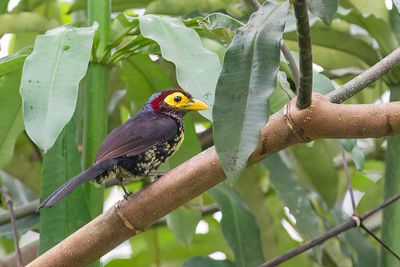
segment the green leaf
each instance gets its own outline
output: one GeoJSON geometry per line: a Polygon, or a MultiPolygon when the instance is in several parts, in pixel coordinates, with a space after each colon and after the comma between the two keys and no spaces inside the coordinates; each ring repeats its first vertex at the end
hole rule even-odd
{"type": "Polygon", "coordinates": [[[23,110],[25,126],[27,133],[37,146],[46,151],[52,146],[63,128],[71,118],[76,106],[78,86],[80,81],[85,75],[90,57],[93,38],[96,27],[81,28],[61,27],[48,31],[45,35],[41,35],[37,37],[32,54],[26,58],[23,70],[20,91],[23,101],[23,110]]]}
{"type": "Polygon", "coordinates": [[[0,25],[3,25],[0,28],[0,36],[9,33],[32,32],[43,32],[52,28],[57,27],[59,23],[53,19],[50,20],[43,16],[39,14],[31,12],[22,12],[20,13],[12,13],[4,14],[0,15],[0,25]]]}
{"type": "Polygon", "coordinates": [[[215,104],[213,109],[214,127],[214,137],[217,153],[229,178],[245,167],[248,157],[255,148],[259,141],[260,131],[267,119],[267,113],[268,109],[267,100],[275,88],[280,56],[280,42],[288,9],[288,2],[283,2],[278,4],[268,1],[255,13],[251,17],[248,23],[238,30],[226,53],[223,69],[219,79],[215,97],[215,104]]]}
{"type": "Polygon", "coordinates": [[[209,30],[215,33],[223,39],[227,44],[231,43],[234,35],[238,29],[244,25],[243,23],[231,17],[231,16],[220,13],[212,13],[197,23],[204,29],[209,30]]]}
{"type": "Polygon", "coordinates": [[[314,188],[326,203],[329,207],[333,207],[336,199],[338,187],[338,176],[337,169],[333,162],[333,158],[339,153],[337,143],[336,141],[328,140],[318,140],[313,142],[313,145],[308,147],[302,144],[292,146],[289,150],[294,157],[294,164],[293,168],[298,177],[300,178],[310,186],[314,188]],[[321,183],[322,176],[324,182],[321,183]],[[318,164],[314,163],[318,162],[318,164]]]}
{"type": "MultiPolygon", "coordinates": [[[[24,128],[23,123],[21,104],[21,100],[18,89],[21,75],[22,63],[18,57],[14,60],[20,62],[19,69],[14,70],[3,75],[0,74],[0,167],[7,165],[11,160],[17,138],[20,135],[24,128]]],[[[3,66],[2,62],[0,62],[0,70],[3,66]]]]}
{"type": "Polygon", "coordinates": [[[112,20],[111,24],[107,38],[107,44],[110,45],[114,45],[118,43],[126,34],[134,28],[138,26],[138,19],[135,17],[131,17],[125,14],[126,13],[122,13],[112,20]]]}
{"type": "Polygon", "coordinates": [[[268,168],[270,181],[272,185],[277,191],[284,205],[288,207],[291,213],[296,219],[296,228],[309,240],[320,233],[318,221],[318,216],[314,211],[308,198],[306,190],[300,185],[298,180],[281,157],[285,154],[279,153],[270,156],[263,160],[263,164],[268,168]]]}
{"type": "MultiPolygon", "coordinates": [[[[144,8],[151,2],[155,0],[137,0],[133,1],[129,0],[113,0],[112,3],[112,11],[114,12],[119,11],[123,11],[129,9],[137,9],[144,8]]],[[[69,10],[68,13],[74,12],[82,10],[87,9],[87,1],[85,0],[78,0],[73,2],[73,4],[69,10]]]]}
{"type": "Polygon", "coordinates": [[[0,76],[2,76],[14,71],[19,70],[21,70],[26,57],[30,52],[31,54],[31,49],[27,48],[5,57],[1,58],[0,61],[0,76]]]}
{"type": "Polygon", "coordinates": [[[218,77],[221,70],[221,66],[217,55],[211,52],[202,46],[201,40],[196,31],[185,26],[179,19],[166,17],[161,17],[153,15],[146,15],[139,17],[140,29],[143,36],[157,42],[160,46],[163,58],[174,63],[176,67],[176,75],[179,85],[185,90],[191,93],[194,97],[204,101],[211,107],[207,110],[199,112],[211,121],[211,108],[214,102],[214,93],[218,77]]]}
{"type": "MultiPolygon", "coordinates": [[[[34,227],[38,225],[39,221],[39,215],[40,214],[34,213],[27,216],[20,218],[16,220],[16,225],[18,230],[18,234],[21,235],[29,231],[34,227]]],[[[8,223],[0,225],[0,237],[5,237],[11,239],[13,238],[13,231],[11,223],[8,223]]]]}
{"type": "MultiPolygon", "coordinates": [[[[30,188],[29,188],[15,177],[14,177],[8,173],[1,171],[0,172],[0,185],[5,187],[7,190],[10,197],[13,201],[14,206],[16,209],[15,208],[15,213],[18,218],[19,215],[19,211],[18,213],[17,208],[27,204],[31,204],[33,200],[34,201],[38,199],[37,198],[30,188]]],[[[0,225],[2,221],[0,219],[0,225]]]]}
{"type": "Polygon", "coordinates": [[[265,261],[264,260],[261,244],[260,235],[260,231],[255,218],[237,193],[231,188],[225,184],[221,184],[208,191],[220,208],[223,215],[221,222],[221,225],[224,236],[235,255],[235,264],[240,267],[250,266],[249,267],[257,266],[265,261]]]}
{"type": "Polygon", "coordinates": [[[349,23],[357,25],[361,27],[367,31],[371,37],[377,41],[379,45],[379,49],[385,56],[397,48],[399,44],[391,27],[387,22],[371,14],[363,14],[353,9],[351,10],[340,10],[337,15],[341,19],[349,23]]]}
{"type": "MultiPolygon", "coordinates": [[[[347,54],[355,56],[359,58],[369,65],[375,64],[379,59],[379,55],[374,49],[367,41],[352,34],[348,31],[333,26],[329,27],[320,22],[316,22],[311,28],[312,43],[315,47],[319,46],[347,53],[347,54]]],[[[289,40],[297,41],[297,36],[295,32],[291,32],[286,34],[284,39],[289,40]]],[[[314,53],[317,58],[323,56],[321,53],[314,53]]],[[[354,67],[354,62],[350,62],[352,67],[354,67]]],[[[331,60],[332,56],[328,59],[331,60]]]]}
{"type": "Polygon", "coordinates": [[[247,15],[249,11],[247,4],[239,0],[212,0],[214,1],[204,0],[191,1],[181,0],[155,0],[146,7],[146,14],[161,14],[173,16],[182,16],[193,13],[196,15],[200,13],[209,13],[214,12],[218,10],[224,10],[229,14],[235,17],[243,17],[247,15]]]}
{"type": "Polygon", "coordinates": [[[151,60],[147,54],[138,54],[123,60],[117,65],[119,75],[127,87],[127,94],[129,99],[134,102],[134,113],[140,110],[143,105],[144,105],[151,94],[162,89],[167,89],[173,87],[173,82],[161,68],[159,64],[151,60]]]}
{"type": "Polygon", "coordinates": [[[235,264],[228,260],[214,260],[208,257],[203,257],[197,256],[199,257],[194,257],[190,259],[183,264],[183,267],[206,267],[204,266],[211,267],[235,267],[235,264]]]}
{"type": "Polygon", "coordinates": [[[344,149],[348,152],[351,152],[356,145],[357,142],[356,139],[341,139],[340,141],[343,148],[344,149]]]}
{"type": "Polygon", "coordinates": [[[326,24],[330,24],[332,21],[336,13],[338,6],[338,1],[336,0],[306,0],[307,6],[311,13],[315,15],[321,19],[326,24]]]}
{"type": "Polygon", "coordinates": [[[5,13],[7,12],[7,8],[9,3],[9,0],[4,0],[0,2],[0,14],[5,13]]]}
{"type": "Polygon", "coordinates": [[[364,169],[365,159],[364,153],[362,152],[358,146],[355,146],[352,151],[351,153],[352,159],[355,164],[358,171],[362,171],[364,169]]]}
{"type": "Polygon", "coordinates": [[[201,218],[201,213],[197,211],[184,207],[180,207],[167,215],[167,225],[172,231],[178,243],[185,246],[189,246],[192,242],[193,236],[195,233],[196,227],[201,218]]]}
{"type": "MultiPolygon", "coordinates": [[[[80,186],[64,199],[51,208],[45,208],[40,211],[40,226],[41,230],[40,243],[40,252],[43,253],[89,221],[90,217],[89,208],[87,204],[84,188],[80,186]]],[[[77,132],[73,119],[64,129],[59,136],[55,144],[44,156],[43,169],[43,173],[41,189],[41,201],[53,192],[66,181],[73,177],[81,171],[80,158],[77,145],[77,132]]]]}
{"type": "Polygon", "coordinates": [[[329,78],[322,74],[313,71],[313,91],[316,92],[323,94],[326,94],[334,90],[335,90],[335,88],[332,83],[332,82],[329,78]]]}

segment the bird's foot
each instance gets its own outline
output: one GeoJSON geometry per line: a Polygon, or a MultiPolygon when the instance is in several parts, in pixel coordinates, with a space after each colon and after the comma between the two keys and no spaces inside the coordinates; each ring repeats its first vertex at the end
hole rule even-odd
{"type": "Polygon", "coordinates": [[[120,184],[124,192],[124,198],[126,201],[131,194],[132,196],[132,192],[129,192],[122,183],[120,184]]]}
{"type": "Polygon", "coordinates": [[[130,196],[132,195],[132,192],[125,192],[124,196],[123,196],[126,201],[129,197],[130,196]]]}

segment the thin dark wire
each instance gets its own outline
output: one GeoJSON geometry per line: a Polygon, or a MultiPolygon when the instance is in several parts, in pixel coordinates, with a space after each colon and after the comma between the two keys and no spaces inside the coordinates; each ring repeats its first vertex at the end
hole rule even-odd
{"type": "Polygon", "coordinates": [[[370,235],[378,242],[389,252],[400,261],[400,256],[395,252],[379,238],[372,232],[363,224],[361,224],[360,227],[370,235]]]}
{"type": "Polygon", "coordinates": [[[351,201],[353,211],[353,215],[356,215],[357,213],[356,208],[356,204],[353,189],[351,183],[350,177],[349,170],[344,149],[341,147],[342,162],[344,169],[347,182],[347,186],[351,201]]]}

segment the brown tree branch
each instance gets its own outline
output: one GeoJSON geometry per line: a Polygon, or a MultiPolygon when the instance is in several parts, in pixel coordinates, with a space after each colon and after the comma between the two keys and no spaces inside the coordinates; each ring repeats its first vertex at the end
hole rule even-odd
{"type": "MultiPolygon", "coordinates": [[[[117,205],[96,218],[32,262],[29,266],[54,266],[84,266],[97,259],[130,237],[140,233],[156,221],[181,205],[206,191],[226,178],[213,146],[172,170],[161,178],[127,200],[123,200],[117,205]]],[[[285,109],[270,118],[268,122],[262,130],[261,136],[262,144],[252,155],[248,162],[253,163],[264,157],[294,144],[324,138],[352,138],[383,137],[389,135],[400,134],[400,101],[386,104],[342,105],[330,103],[323,95],[315,94],[311,106],[303,110],[299,110],[296,106],[296,99],[293,99],[285,109]]]]}
{"type": "Polygon", "coordinates": [[[312,84],[313,80],[312,59],[312,55],[311,38],[309,21],[307,5],[305,0],[294,0],[294,11],[296,19],[297,29],[297,35],[299,50],[299,66],[300,70],[299,85],[297,92],[297,108],[303,109],[307,107],[311,104],[312,84]]]}

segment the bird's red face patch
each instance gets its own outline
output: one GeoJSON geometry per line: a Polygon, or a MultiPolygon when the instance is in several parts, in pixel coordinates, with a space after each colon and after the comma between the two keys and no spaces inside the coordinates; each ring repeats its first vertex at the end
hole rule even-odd
{"type": "Polygon", "coordinates": [[[186,92],[178,88],[177,88],[175,89],[174,89],[162,91],[150,102],[151,107],[156,111],[161,111],[167,109],[168,109],[164,104],[164,99],[169,95],[176,92],[180,92],[185,95],[189,98],[191,98],[191,95],[190,95],[186,92]]]}

